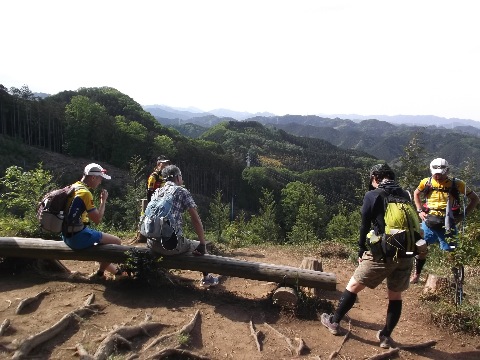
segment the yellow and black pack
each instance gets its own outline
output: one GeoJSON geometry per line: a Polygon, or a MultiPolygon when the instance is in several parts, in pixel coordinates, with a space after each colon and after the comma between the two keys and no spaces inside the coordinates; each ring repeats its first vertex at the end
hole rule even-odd
{"type": "Polygon", "coordinates": [[[407,257],[413,257],[416,253],[416,248],[415,244],[421,237],[418,216],[413,205],[410,200],[403,197],[396,196],[388,193],[382,189],[378,189],[385,204],[385,213],[384,217],[385,223],[385,227],[384,232],[370,239],[369,242],[372,253],[377,259],[384,259],[390,257],[398,257],[402,258],[407,257]]]}

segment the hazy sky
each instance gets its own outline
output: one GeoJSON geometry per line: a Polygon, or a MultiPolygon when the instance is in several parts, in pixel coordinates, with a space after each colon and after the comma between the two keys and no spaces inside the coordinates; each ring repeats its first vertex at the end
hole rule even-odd
{"type": "Polygon", "coordinates": [[[291,114],[428,115],[480,120],[480,2],[476,0],[405,0],[401,1],[373,0],[168,0],[136,1],[110,0],[17,0],[2,2],[0,14],[1,37],[0,83],[8,88],[26,85],[34,92],[54,93],[86,87],[111,86],[143,105],[162,104],[174,107],[195,107],[206,111],[218,108],[252,112],[268,111],[278,115],[291,114]]]}

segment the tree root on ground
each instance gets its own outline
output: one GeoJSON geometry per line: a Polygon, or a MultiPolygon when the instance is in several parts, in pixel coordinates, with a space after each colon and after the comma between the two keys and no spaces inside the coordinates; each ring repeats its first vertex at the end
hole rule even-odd
{"type": "Polygon", "coordinates": [[[132,348],[132,344],[127,340],[138,335],[143,334],[148,335],[146,336],[151,337],[149,333],[152,330],[164,325],[164,324],[157,322],[143,322],[136,326],[122,326],[115,329],[106,335],[93,356],[95,360],[107,359],[111,356],[119,344],[126,345],[130,349],[132,348]]]}
{"type": "Polygon", "coordinates": [[[176,347],[174,348],[167,348],[163,349],[155,354],[148,357],[147,360],[160,359],[165,359],[169,357],[169,356],[176,355],[182,356],[182,359],[185,355],[188,359],[201,360],[210,360],[210,358],[209,357],[197,354],[191,351],[176,347]]]}
{"type": "Polygon", "coordinates": [[[60,333],[67,328],[73,318],[78,319],[87,314],[96,313],[98,312],[97,305],[90,304],[86,304],[86,305],[65,315],[56,323],[49,328],[37,334],[31,336],[26,339],[22,342],[17,350],[13,355],[12,359],[22,359],[26,357],[30,352],[34,348],[43,343],[51,339],[60,333]]]}
{"type": "Polygon", "coordinates": [[[125,345],[130,351],[132,348],[132,343],[119,334],[114,333],[108,336],[100,345],[93,356],[94,360],[105,360],[109,358],[111,354],[113,354],[116,348],[120,345],[125,345]]]}
{"type": "Polygon", "coordinates": [[[336,358],[339,354],[343,346],[346,342],[350,336],[351,332],[351,319],[348,324],[348,330],[343,339],[342,342],[337,350],[331,353],[329,357],[330,360],[336,358]]]}
{"type": "Polygon", "coordinates": [[[292,355],[294,354],[298,355],[302,355],[308,348],[302,338],[295,338],[295,340],[300,344],[296,347],[294,346],[292,340],[277,330],[267,323],[263,323],[272,330],[279,336],[285,340],[287,344],[288,348],[292,355]]]}
{"type": "Polygon", "coordinates": [[[200,313],[198,309],[190,322],[179,330],[175,332],[163,335],[158,337],[145,347],[145,351],[151,348],[156,345],[160,342],[168,338],[176,335],[185,334],[189,334],[193,329],[195,325],[200,313]]]}
{"type": "Polygon", "coordinates": [[[407,345],[402,345],[395,348],[391,348],[387,351],[380,354],[378,354],[368,358],[367,360],[380,360],[387,359],[394,355],[398,354],[400,350],[407,350],[405,351],[413,350],[417,350],[433,346],[438,342],[433,340],[434,341],[429,341],[424,343],[407,345]]]}
{"type": "Polygon", "coordinates": [[[250,333],[252,337],[253,337],[256,344],[257,349],[260,353],[262,350],[262,344],[259,342],[261,341],[260,339],[263,335],[264,334],[260,331],[257,331],[254,326],[252,321],[251,319],[249,323],[250,325],[250,333]]]}
{"type": "Polygon", "coordinates": [[[8,306],[4,309],[1,310],[2,312],[6,310],[11,306],[12,302],[11,300],[5,300],[8,304],[8,306]]]}
{"type": "Polygon", "coordinates": [[[0,336],[3,336],[6,331],[10,325],[10,321],[8,318],[4,320],[0,326],[0,336]]]}
{"type": "Polygon", "coordinates": [[[92,360],[94,359],[93,356],[89,355],[88,353],[81,344],[76,344],[76,355],[78,355],[80,359],[81,360],[92,360]]]}
{"type": "Polygon", "coordinates": [[[46,289],[35,295],[36,296],[26,298],[22,300],[21,300],[16,309],[15,313],[16,315],[20,314],[21,310],[26,306],[32,303],[33,302],[40,300],[40,298],[49,293],[48,289],[46,289]]]}

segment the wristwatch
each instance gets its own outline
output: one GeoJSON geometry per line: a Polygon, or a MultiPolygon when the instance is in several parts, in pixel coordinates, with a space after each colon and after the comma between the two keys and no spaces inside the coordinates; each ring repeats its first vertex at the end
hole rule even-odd
{"type": "Polygon", "coordinates": [[[421,209],[417,209],[417,213],[419,213],[419,214],[423,212],[425,210],[421,209]]]}

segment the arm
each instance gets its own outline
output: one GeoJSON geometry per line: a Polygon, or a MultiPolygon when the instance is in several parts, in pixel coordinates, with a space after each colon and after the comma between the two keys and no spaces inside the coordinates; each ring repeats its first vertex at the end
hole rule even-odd
{"type": "Polygon", "coordinates": [[[96,224],[99,224],[103,218],[106,204],[106,201],[108,197],[108,193],[106,189],[103,189],[100,196],[100,205],[98,208],[88,212],[88,216],[90,220],[96,224]]]}
{"type": "Polygon", "coordinates": [[[361,221],[359,238],[358,243],[359,247],[358,256],[358,261],[360,262],[362,258],[364,252],[368,250],[366,242],[368,232],[370,231],[371,223],[371,205],[369,199],[365,195],[363,202],[361,210],[361,221]]]}
{"type": "Polygon", "coordinates": [[[191,218],[192,224],[196,233],[201,244],[205,245],[205,238],[204,234],[203,225],[199,215],[195,207],[190,207],[188,210],[189,214],[191,218]]]}
{"type": "Polygon", "coordinates": [[[421,192],[417,187],[414,192],[414,200],[417,211],[419,214],[419,216],[423,222],[425,220],[426,214],[423,210],[422,202],[420,196],[421,192]],[[419,210],[422,210],[420,213],[419,210]]]}

